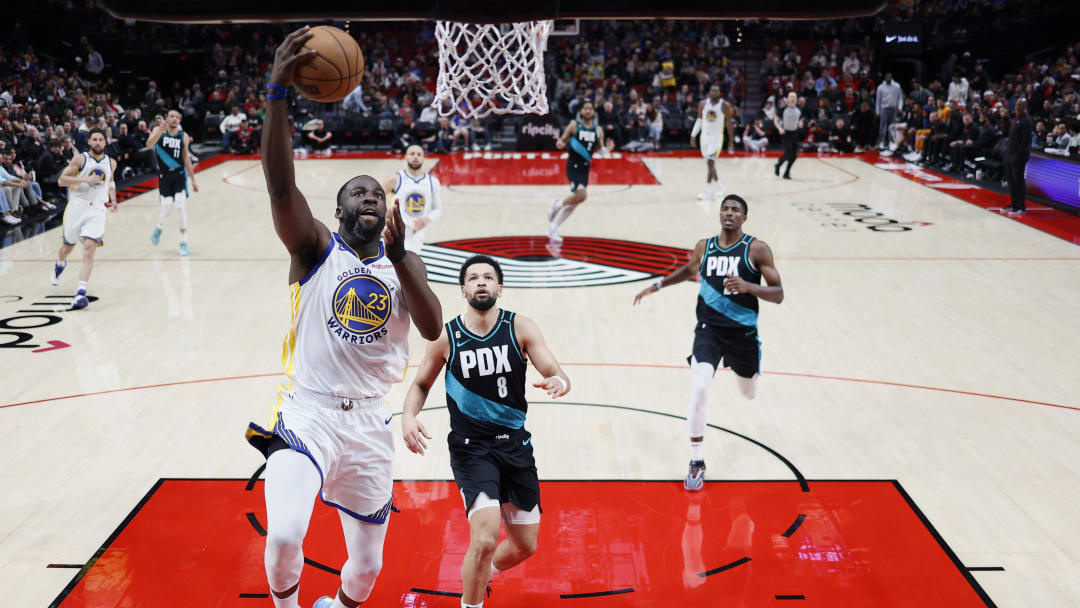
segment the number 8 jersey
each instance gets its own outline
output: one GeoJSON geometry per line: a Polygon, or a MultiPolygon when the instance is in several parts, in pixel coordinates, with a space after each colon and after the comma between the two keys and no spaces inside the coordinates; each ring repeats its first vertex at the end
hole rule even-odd
{"type": "Polygon", "coordinates": [[[717,235],[708,239],[699,270],[700,284],[697,311],[698,322],[711,326],[728,327],[757,327],[758,300],[755,296],[745,293],[732,293],[724,287],[724,281],[727,276],[734,274],[750,283],[761,284],[761,274],[750,259],[750,246],[755,237],[745,234],[739,241],[727,248],[720,248],[717,235]]]}
{"type": "Polygon", "coordinates": [[[477,336],[467,330],[460,316],[447,323],[446,328],[450,349],[445,377],[446,393],[452,432],[465,437],[472,437],[496,435],[523,428],[527,410],[525,387],[527,359],[520,350],[514,327],[515,313],[500,309],[497,322],[485,337],[477,336]]]}

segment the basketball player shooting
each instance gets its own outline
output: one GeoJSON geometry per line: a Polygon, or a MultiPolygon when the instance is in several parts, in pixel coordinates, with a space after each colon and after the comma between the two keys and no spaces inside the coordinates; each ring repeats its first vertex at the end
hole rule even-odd
{"type": "Polygon", "coordinates": [[[408,449],[422,455],[431,437],[417,417],[440,371],[446,364],[445,383],[451,430],[447,439],[453,473],[463,499],[470,530],[470,544],[462,565],[462,608],[482,608],[485,588],[496,574],[520,563],[535,553],[540,519],[540,495],[531,434],[523,428],[528,406],[524,391],[528,358],[545,378],[533,384],[555,399],[569,393],[570,383],[532,320],[494,306],[502,294],[503,272],[497,261],[487,256],[475,255],[464,262],[459,273],[462,295],[467,303],[465,312],[447,324],[437,340],[430,343],[408,394],[402,416],[402,432],[408,449]],[[499,543],[500,520],[505,525],[506,539],[499,543]]]}
{"type": "Polygon", "coordinates": [[[403,217],[406,226],[405,249],[420,255],[424,242],[424,230],[433,221],[438,220],[442,213],[441,196],[441,186],[437,177],[422,169],[425,156],[423,147],[414,144],[408,147],[405,152],[406,167],[383,181],[383,190],[392,193],[396,208],[404,208],[403,217]]]}
{"type": "Polygon", "coordinates": [[[292,326],[285,340],[283,365],[289,384],[281,387],[269,431],[251,423],[245,437],[266,456],[265,497],[268,521],[264,565],[276,608],[298,608],[299,582],[304,560],[302,549],[316,495],[338,510],[349,556],[341,571],[341,584],[336,596],[319,598],[314,608],[354,608],[368,599],[380,569],[387,523],[392,504],[392,464],[394,453],[390,407],[384,398],[393,383],[401,381],[408,359],[410,315],[424,339],[437,339],[442,327],[441,304],[426,282],[426,267],[417,255],[404,249],[404,223],[397,207],[388,220],[385,193],[377,180],[369,176],[353,177],[339,189],[336,199],[337,233],[313,217],[305,196],[296,188],[289,121],[284,100],[297,66],[315,54],[302,48],[311,35],[308,27],[290,33],[277,49],[268,85],[268,110],[262,136],[262,162],[275,230],[291,256],[289,280],[292,297],[292,326]]]}
{"type": "Polygon", "coordinates": [[[175,209],[178,215],[181,238],[179,248],[179,254],[184,257],[190,254],[188,239],[188,219],[186,209],[186,202],[188,194],[187,184],[189,179],[193,190],[198,191],[189,149],[191,138],[181,127],[182,116],[178,110],[172,109],[166,113],[166,118],[158,117],[145,146],[155,150],[159,171],[159,197],[161,208],[158,220],[151,235],[151,242],[155,247],[159,244],[163,229],[163,223],[175,209]]]}
{"type": "Polygon", "coordinates": [[[722,363],[734,372],[741,393],[748,399],[754,398],[760,373],[761,346],[757,331],[758,299],[780,304],[784,297],[780,276],[775,266],[771,250],[766,243],[744,233],[742,227],[747,218],[748,206],[744,199],[732,193],[721,202],[720,219],[723,229],[718,235],[698,241],[687,263],[638,293],[633,300],[635,306],[646,296],[700,274],[700,285],[697,303],[697,320],[690,362],[692,387],[688,419],[690,434],[691,460],[684,486],[687,491],[698,491],[704,488],[705,467],[703,441],[706,418],[705,411],[709,388],[717,367],[722,363]],[[767,285],[760,284],[763,277],[767,285]]]}

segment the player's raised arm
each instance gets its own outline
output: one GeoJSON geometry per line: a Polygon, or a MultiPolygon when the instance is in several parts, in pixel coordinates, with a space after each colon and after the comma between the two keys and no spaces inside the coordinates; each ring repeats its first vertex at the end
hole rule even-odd
{"type": "Polygon", "coordinates": [[[779,273],[776,268],[771,250],[765,242],[755,239],[750,248],[750,258],[753,263],[760,271],[767,285],[754,284],[735,276],[730,276],[724,281],[725,288],[734,293],[744,292],[763,300],[779,304],[784,300],[784,294],[779,273]]]}
{"type": "Polygon", "coordinates": [[[401,421],[403,438],[410,451],[422,455],[427,446],[425,439],[431,439],[424,426],[416,417],[422,409],[431,388],[438,377],[449,355],[449,337],[443,330],[438,339],[428,343],[424,357],[420,364],[415,378],[406,395],[401,421]]]}
{"type": "Polygon", "coordinates": [[[392,209],[388,213],[384,235],[387,257],[393,264],[402,285],[402,297],[413,321],[422,337],[430,341],[437,340],[442,330],[442,313],[441,304],[427,282],[426,265],[416,253],[405,250],[405,238],[406,228],[398,205],[394,204],[392,209]]]}
{"type": "Polygon", "coordinates": [[[682,282],[691,278],[697,274],[704,254],[707,241],[706,238],[698,241],[687,263],[677,269],[665,277],[663,277],[641,291],[634,297],[634,305],[637,305],[641,299],[650,294],[658,292],[660,289],[682,282]]]}
{"type": "Polygon", "coordinates": [[[269,195],[275,228],[279,237],[292,256],[293,263],[290,272],[290,281],[299,280],[317,261],[319,254],[329,242],[330,232],[323,224],[314,219],[305,198],[296,186],[290,128],[285,98],[297,65],[312,58],[317,51],[303,51],[303,44],[312,37],[309,27],[305,27],[290,33],[276,50],[268,87],[268,108],[262,135],[262,165],[269,195]]]}
{"type": "Polygon", "coordinates": [[[164,132],[165,128],[165,123],[163,118],[160,114],[155,117],[155,124],[145,144],[145,148],[153,148],[160,139],[164,132]]]}
{"type": "Polygon", "coordinates": [[[543,376],[543,380],[532,385],[544,389],[550,397],[555,398],[560,397],[568,393],[571,387],[569,378],[559,365],[555,357],[546,344],[538,326],[530,319],[519,314],[514,317],[514,331],[521,343],[523,352],[531,359],[534,366],[543,376]]]}

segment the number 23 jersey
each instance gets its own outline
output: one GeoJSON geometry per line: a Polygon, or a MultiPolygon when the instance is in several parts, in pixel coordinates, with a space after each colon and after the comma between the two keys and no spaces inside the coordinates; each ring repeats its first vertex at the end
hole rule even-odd
{"type": "Polygon", "coordinates": [[[284,341],[282,366],[292,382],[306,389],[329,395],[352,398],[378,397],[387,394],[392,384],[402,381],[408,360],[409,314],[401,293],[401,285],[394,266],[384,255],[384,245],[380,241],[378,254],[364,259],[336,233],[332,233],[330,242],[316,266],[300,281],[290,285],[292,296],[292,326],[284,341]]]}

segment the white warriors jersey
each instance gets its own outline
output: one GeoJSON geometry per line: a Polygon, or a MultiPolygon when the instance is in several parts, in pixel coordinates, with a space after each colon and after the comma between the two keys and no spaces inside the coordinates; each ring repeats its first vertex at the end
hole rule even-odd
{"type": "Polygon", "coordinates": [[[721,99],[715,104],[706,96],[701,116],[702,124],[702,129],[701,134],[702,140],[706,139],[719,141],[718,147],[722,148],[725,128],[725,117],[723,112],[724,100],[721,99]]]}
{"type": "Polygon", "coordinates": [[[293,390],[295,385],[310,391],[345,398],[372,398],[384,396],[394,383],[402,381],[408,361],[408,338],[410,319],[401,291],[401,284],[392,263],[384,256],[384,244],[379,242],[379,254],[363,260],[337,233],[332,233],[329,245],[314,268],[298,282],[290,285],[292,325],[283,346],[283,368],[290,381],[284,389],[293,390]]]}
{"type": "Polygon", "coordinates": [[[393,194],[401,210],[403,219],[410,230],[417,218],[428,217],[432,220],[437,220],[441,212],[440,187],[440,181],[429,172],[424,174],[418,179],[413,177],[405,170],[398,170],[398,185],[393,194]]]}
{"type": "Polygon", "coordinates": [[[108,155],[103,155],[100,160],[94,158],[88,153],[83,153],[84,163],[78,174],[79,177],[92,176],[97,178],[93,184],[77,184],[69,188],[69,197],[71,202],[80,202],[91,206],[104,208],[104,203],[108,200],[109,184],[113,180],[112,169],[112,162],[108,155]]]}

